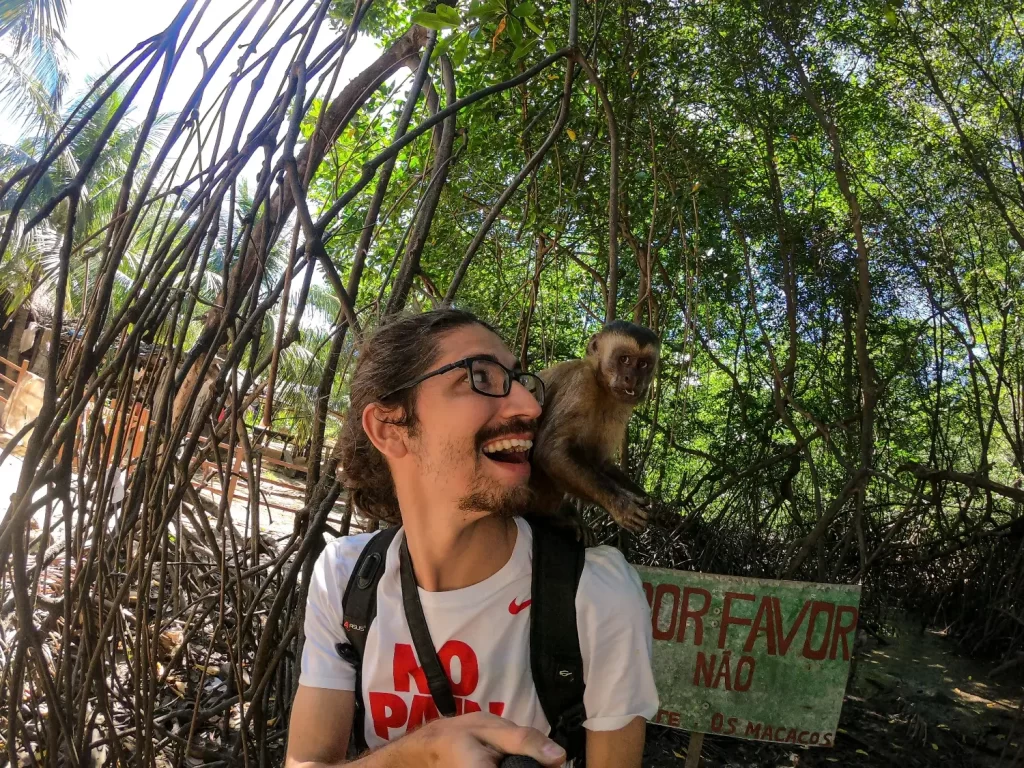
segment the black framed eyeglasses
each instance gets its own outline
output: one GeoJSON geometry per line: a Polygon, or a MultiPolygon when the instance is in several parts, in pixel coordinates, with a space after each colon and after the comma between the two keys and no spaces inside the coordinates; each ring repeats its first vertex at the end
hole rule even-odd
{"type": "Polygon", "coordinates": [[[544,385],[542,380],[534,374],[509,369],[492,358],[484,356],[472,356],[446,365],[422,375],[388,392],[379,399],[383,401],[403,390],[414,386],[428,379],[458,368],[468,369],[470,387],[476,392],[489,397],[501,398],[509,395],[513,381],[520,383],[532,394],[539,404],[544,405],[544,385]]]}

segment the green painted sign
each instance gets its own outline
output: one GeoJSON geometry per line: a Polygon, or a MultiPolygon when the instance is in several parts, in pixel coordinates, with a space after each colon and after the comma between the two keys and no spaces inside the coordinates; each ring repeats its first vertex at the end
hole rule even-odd
{"type": "Polygon", "coordinates": [[[848,676],[856,632],[860,594],[860,586],[779,581],[638,567],[652,615],[654,667],[661,708],[653,722],[694,732],[776,742],[828,747],[833,745],[848,676]]]}

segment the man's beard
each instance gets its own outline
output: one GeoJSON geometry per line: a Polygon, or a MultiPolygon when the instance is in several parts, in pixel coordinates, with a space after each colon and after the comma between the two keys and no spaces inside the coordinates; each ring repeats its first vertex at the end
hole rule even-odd
{"type": "Polygon", "coordinates": [[[530,486],[525,485],[517,487],[475,491],[461,500],[459,504],[460,511],[479,511],[486,512],[494,516],[505,518],[520,517],[530,513],[534,505],[534,494],[530,486]]]}

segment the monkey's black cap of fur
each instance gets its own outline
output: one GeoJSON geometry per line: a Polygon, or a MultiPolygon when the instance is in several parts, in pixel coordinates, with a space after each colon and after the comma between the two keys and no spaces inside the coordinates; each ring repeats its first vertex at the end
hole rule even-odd
{"type": "Polygon", "coordinates": [[[657,347],[661,345],[658,336],[650,329],[627,321],[619,320],[615,320],[604,327],[604,332],[618,333],[633,338],[639,346],[650,346],[657,347]]]}

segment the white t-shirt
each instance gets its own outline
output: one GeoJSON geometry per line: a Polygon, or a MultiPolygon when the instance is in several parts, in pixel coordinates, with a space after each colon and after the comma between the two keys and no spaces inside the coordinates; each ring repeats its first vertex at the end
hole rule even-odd
{"type": "MultiPolygon", "coordinates": [[[[517,518],[518,534],[511,558],[495,575],[467,588],[443,592],[418,591],[432,640],[452,684],[458,713],[484,710],[548,734],[550,729],[532,680],[529,643],[532,561],[532,530],[524,520],[517,518]]],[[[575,602],[585,684],[586,729],[597,731],[618,730],[638,716],[650,719],[656,714],[659,702],[652,671],[652,619],[638,574],[613,547],[588,548],[575,602]]],[[[362,695],[366,707],[365,738],[370,749],[381,745],[438,716],[418,660],[403,608],[398,553],[404,530],[391,542],[377,593],[377,615],[368,632],[363,662],[362,695]]],[[[335,644],[347,642],[343,628],[342,599],[356,559],[372,534],[359,534],[330,542],[316,563],[308,593],[300,684],[311,687],[344,690],[355,689],[356,669],[339,656],[335,644]]]]}

